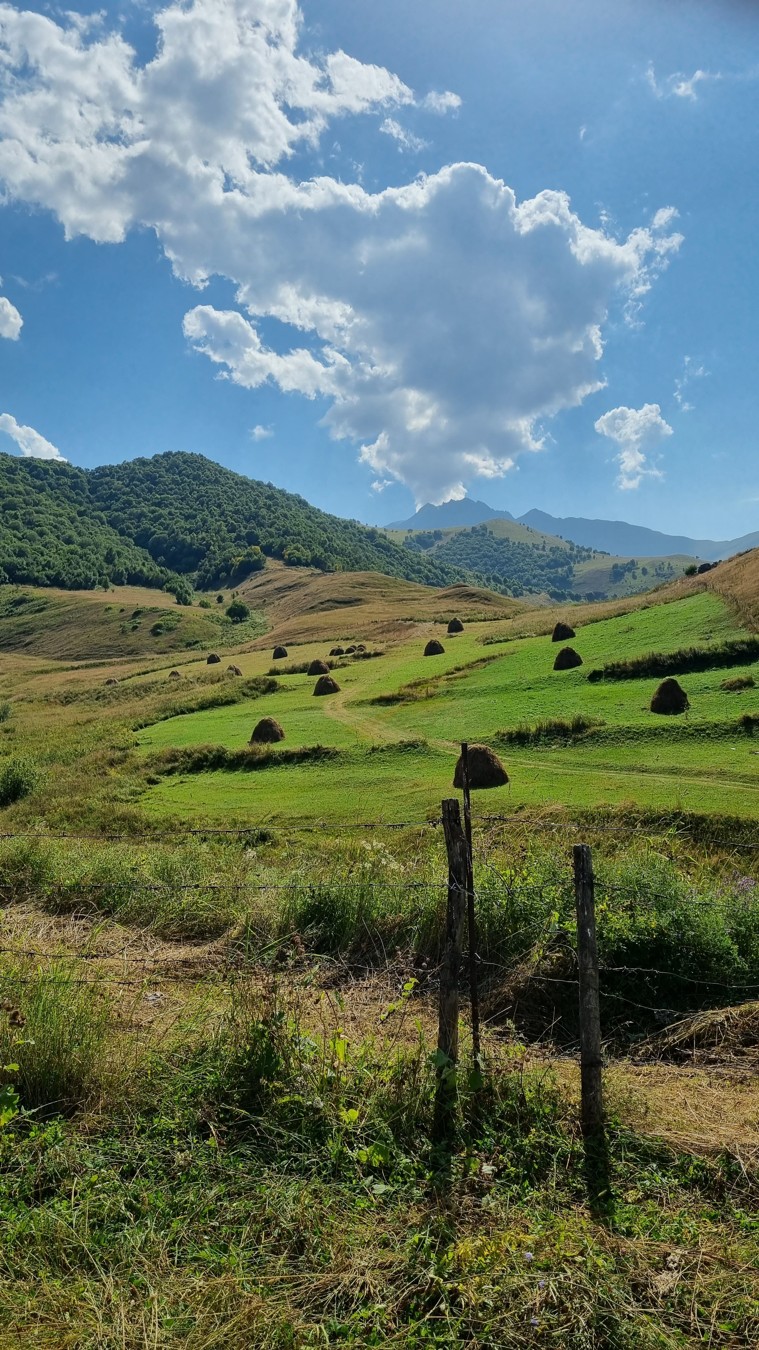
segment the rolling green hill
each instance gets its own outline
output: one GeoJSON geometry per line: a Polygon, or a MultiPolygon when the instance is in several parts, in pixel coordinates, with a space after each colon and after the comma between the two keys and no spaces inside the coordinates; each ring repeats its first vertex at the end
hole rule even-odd
{"type": "Polygon", "coordinates": [[[420,531],[390,531],[391,537],[407,549],[480,576],[486,585],[514,596],[546,594],[553,600],[572,599],[578,600],[615,598],[641,592],[681,574],[695,559],[689,556],[642,558],[614,556],[541,532],[517,521],[498,519],[475,525],[420,531]]]}
{"type": "Polygon", "coordinates": [[[265,566],[267,556],[322,571],[372,571],[429,585],[443,586],[470,579],[469,573],[443,560],[401,548],[381,531],[319,511],[300,497],[235,473],[199,455],[174,453],[86,471],[64,463],[21,459],[0,453],[0,494],[4,507],[0,530],[0,581],[84,590],[109,583],[172,587],[186,596],[189,584],[200,589],[238,583],[265,566]],[[183,588],[178,576],[188,577],[183,588]]]}

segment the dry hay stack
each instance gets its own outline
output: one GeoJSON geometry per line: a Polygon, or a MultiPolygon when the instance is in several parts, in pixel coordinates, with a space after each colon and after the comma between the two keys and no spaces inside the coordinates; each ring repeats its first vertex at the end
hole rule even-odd
{"type": "Polygon", "coordinates": [[[306,673],[311,676],[316,675],[329,674],[329,667],[323,660],[315,659],[310,664],[306,673]]]}
{"type": "Polygon", "coordinates": [[[118,680],[113,677],[109,677],[104,682],[106,686],[113,686],[118,684],[118,680]]]}
{"type": "Polygon", "coordinates": [[[320,696],[335,693],[340,691],[340,687],[334,679],[328,674],[323,674],[317,681],[313,691],[314,696],[320,696]]]}
{"type": "Polygon", "coordinates": [[[356,653],[360,653],[366,651],[366,648],[364,644],[357,644],[355,649],[356,653]]]}
{"type": "Polygon", "coordinates": [[[423,655],[428,656],[443,654],[445,650],[442,644],[436,639],[432,639],[426,644],[423,655]]]}
{"type": "Polygon", "coordinates": [[[690,707],[687,695],[675,678],[668,678],[660,683],[651,700],[650,710],[655,713],[668,715],[684,713],[690,707]]]}
{"type": "Polygon", "coordinates": [[[330,649],[329,656],[341,656],[344,654],[344,650],[342,646],[336,646],[330,649]]]}
{"type": "Polygon", "coordinates": [[[558,653],[553,666],[553,670],[566,670],[578,667],[582,665],[583,661],[579,654],[572,647],[564,647],[558,653]]]}
{"type": "MultiPolygon", "coordinates": [[[[497,787],[509,783],[509,777],[501,762],[489,747],[479,744],[468,745],[468,763],[470,788],[477,789],[497,787]]],[[[456,765],[453,782],[455,788],[463,789],[463,760],[460,755],[456,765]]]]}
{"type": "Polygon", "coordinates": [[[177,670],[172,670],[169,674],[168,678],[176,680],[181,678],[181,673],[177,670]]]}
{"type": "Polygon", "coordinates": [[[230,673],[235,676],[242,676],[242,671],[236,664],[232,664],[227,667],[227,673],[230,673]]]}
{"type": "Polygon", "coordinates": [[[355,645],[349,645],[345,650],[345,654],[354,654],[357,649],[355,645]]]}
{"type": "Polygon", "coordinates": [[[266,716],[257,723],[252,733],[250,740],[250,744],[259,743],[272,743],[282,741],[285,737],[284,731],[280,724],[272,717],[266,716]]]}
{"type": "Polygon", "coordinates": [[[569,625],[560,621],[555,624],[552,634],[552,642],[566,641],[576,636],[575,630],[569,625]]]}
{"type": "Polygon", "coordinates": [[[448,623],[447,629],[448,635],[462,632],[464,630],[464,626],[460,619],[454,618],[448,623]]]}
{"type": "Polygon", "coordinates": [[[207,665],[217,664],[221,662],[221,657],[216,653],[210,653],[207,658],[207,665]]]}
{"type": "Polygon", "coordinates": [[[288,654],[286,647],[282,646],[276,646],[273,651],[273,659],[278,660],[287,658],[288,654]]]}

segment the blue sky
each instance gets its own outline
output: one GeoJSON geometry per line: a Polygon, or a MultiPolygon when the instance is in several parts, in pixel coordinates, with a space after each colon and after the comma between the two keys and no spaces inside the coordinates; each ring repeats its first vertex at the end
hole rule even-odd
{"type": "Polygon", "coordinates": [[[84,467],[167,450],[193,450],[302,494],[323,508],[379,524],[411,513],[414,503],[467,493],[519,514],[535,505],[552,513],[623,518],[666,530],[727,539],[758,528],[759,490],[756,432],[758,254],[756,235],[759,16],[752,2],[601,0],[425,0],[368,5],[349,0],[189,0],[182,4],[0,7],[0,449],[65,458],[84,467]]]}

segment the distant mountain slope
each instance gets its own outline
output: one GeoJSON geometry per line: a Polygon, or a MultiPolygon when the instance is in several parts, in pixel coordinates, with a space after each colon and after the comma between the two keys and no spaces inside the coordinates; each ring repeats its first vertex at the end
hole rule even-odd
{"type": "Polygon", "coordinates": [[[635,557],[646,556],[686,555],[710,561],[731,556],[738,552],[759,546],[759,531],[726,542],[670,535],[644,527],[632,525],[622,521],[611,521],[569,517],[557,518],[538,510],[532,510],[519,517],[520,522],[547,533],[561,536],[583,546],[623,556],[635,557]]]}
{"type": "Polygon", "coordinates": [[[484,503],[466,497],[459,500],[452,500],[436,506],[428,503],[423,506],[409,519],[391,524],[385,527],[390,530],[417,530],[469,526],[496,519],[514,520],[513,515],[507,511],[496,510],[484,503]]]}

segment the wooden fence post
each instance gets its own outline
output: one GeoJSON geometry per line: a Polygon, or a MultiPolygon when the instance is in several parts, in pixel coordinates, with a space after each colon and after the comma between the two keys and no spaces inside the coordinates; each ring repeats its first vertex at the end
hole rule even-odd
{"type": "Polygon", "coordinates": [[[474,886],[470,787],[468,753],[468,743],[462,743],[461,748],[464,818],[464,825],[467,849],[467,909],[470,999],[473,1054],[476,1072],[481,1070],[481,1040],[478,977],[477,931],[474,886]]]}
{"type": "Polygon", "coordinates": [[[445,945],[440,974],[438,1045],[438,1083],[436,1107],[436,1135],[441,1136],[450,1133],[456,1093],[454,1070],[458,1059],[459,1014],[459,981],[463,944],[467,874],[467,852],[465,835],[462,826],[458,799],[449,799],[442,802],[442,816],[449,867],[445,945]]]}
{"type": "Polygon", "coordinates": [[[602,1063],[598,960],[595,915],[594,884],[591,850],[588,845],[575,845],[573,850],[577,929],[579,990],[581,1081],[581,1121],[584,1135],[598,1133],[603,1126],[602,1063]]]}

